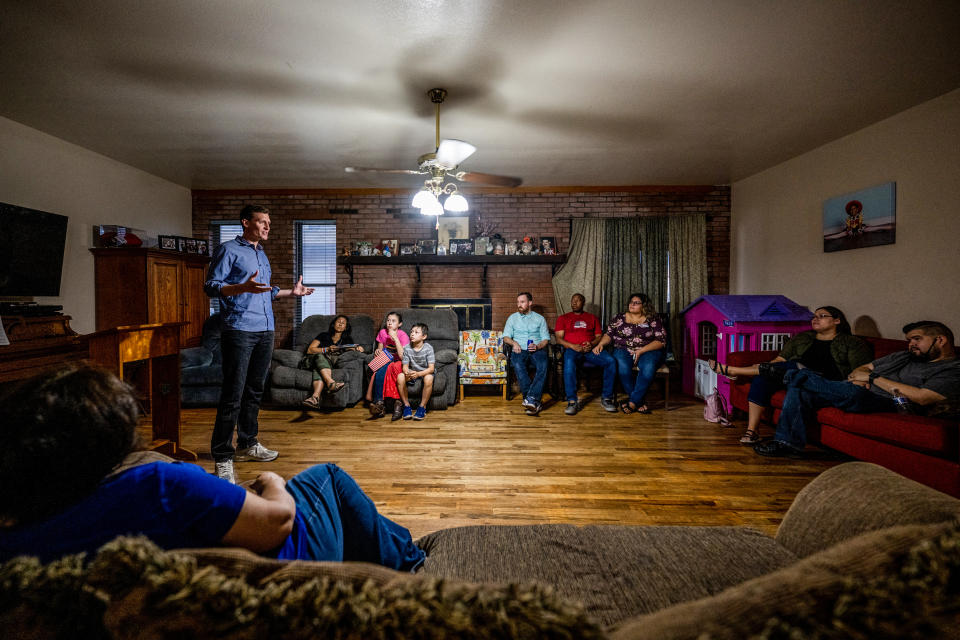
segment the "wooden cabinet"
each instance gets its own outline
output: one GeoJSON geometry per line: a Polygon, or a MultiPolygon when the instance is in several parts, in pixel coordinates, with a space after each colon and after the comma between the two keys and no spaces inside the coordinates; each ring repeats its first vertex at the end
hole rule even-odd
{"type": "Polygon", "coordinates": [[[175,322],[187,322],[181,328],[180,343],[183,347],[199,345],[203,323],[209,314],[209,300],[203,289],[209,257],[174,253],[157,249],[129,248],[91,249],[95,259],[96,331],[123,326],[175,322]]]}

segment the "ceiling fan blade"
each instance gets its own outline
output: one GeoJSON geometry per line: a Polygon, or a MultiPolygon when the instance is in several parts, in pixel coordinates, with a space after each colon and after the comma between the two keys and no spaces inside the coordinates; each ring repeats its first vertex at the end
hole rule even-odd
{"type": "Polygon", "coordinates": [[[522,184],[522,178],[504,176],[475,172],[467,172],[463,171],[455,174],[456,178],[461,181],[473,183],[507,187],[516,187],[522,184]]]}
{"type": "Polygon", "coordinates": [[[360,172],[369,172],[384,173],[403,174],[420,175],[426,173],[422,171],[402,169],[386,169],[362,167],[345,167],[344,170],[349,173],[360,172]]]}
{"type": "Polygon", "coordinates": [[[441,141],[436,153],[436,158],[437,164],[446,168],[451,169],[456,167],[476,151],[476,147],[468,142],[454,139],[445,139],[441,141]]]}

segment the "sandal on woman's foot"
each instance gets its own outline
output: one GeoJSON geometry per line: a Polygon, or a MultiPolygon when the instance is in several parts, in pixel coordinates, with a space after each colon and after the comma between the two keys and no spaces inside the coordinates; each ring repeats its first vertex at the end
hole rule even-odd
{"type": "Polygon", "coordinates": [[[748,429],[740,439],[739,442],[746,445],[752,445],[760,442],[760,438],[758,432],[752,429],[748,429]]]}
{"type": "Polygon", "coordinates": [[[309,396],[302,401],[302,405],[309,408],[314,409],[319,409],[319,399],[313,396],[309,396]]]}
{"type": "Polygon", "coordinates": [[[620,410],[625,414],[630,414],[634,413],[638,411],[637,407],[633,405],[629,401],[625,401],[620,404],[620,410]]]}
{"type": "Polygon", "coordinates": [[[346,386],[344,382],[340,381],[337,381],[327,386],[328,392],[332,394],[337,392],[341,390],[346,386]]]}
{"type": "Polygon", "coordinates": [[[652,411],[647,405],[643,405],[636,409],[636,412],[642,414],[647,415],[652,414],[652,411]]]}
{"type": "Polygon", "coordinates": [[[710,359],[708,362],[708,366],[713,372],[726,377],[731,380],[735,380],[737,375],[729,375],[729,367],[722,364],[715,360],[710,359]]]}

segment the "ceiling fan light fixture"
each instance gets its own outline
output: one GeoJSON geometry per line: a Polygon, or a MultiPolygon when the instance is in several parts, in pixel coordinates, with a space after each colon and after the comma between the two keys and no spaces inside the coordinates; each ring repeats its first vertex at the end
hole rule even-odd
{"type": "Polygon", "coordinates": [[[432,202],[437,202],[436,198],[431,191],[422,188],[414,197],[412,201],[412,206],[421,209],[432,202]]]}
{"type": "Polygon", "coordinates": [[[469,210],[469,205],[467,200],[463,196],[458,193],[454,193],[448,196],[444,204],[444,209],[453,212],[465,212],[469,210]]]}
{"type": "Polygon", "coordinates": [[[430,199],[420,208],[421,215],[436,216],[444,215],[444,211],[443,207],[437,198],[432,193],[428,195],[430,199]]]}

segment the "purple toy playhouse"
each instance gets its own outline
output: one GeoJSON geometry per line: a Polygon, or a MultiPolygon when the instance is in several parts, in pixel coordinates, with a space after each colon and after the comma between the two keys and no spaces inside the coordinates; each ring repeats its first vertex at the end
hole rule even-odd
{"type": "Polygon", "coordinates": [[[730,382],[723,376],[717,376],[707,365],[707,359],[714,359],[722,363],[727,363],[727,354],[738,351],[779,351],[787,340],[798,333],[810,329],[810,320],[813,314],[806,308],[781,295],[704,295],[682,310],[684,331],[682,357],[682,388],[685,393],[703,397],[717,389],[730,408],[730,382]]]}

